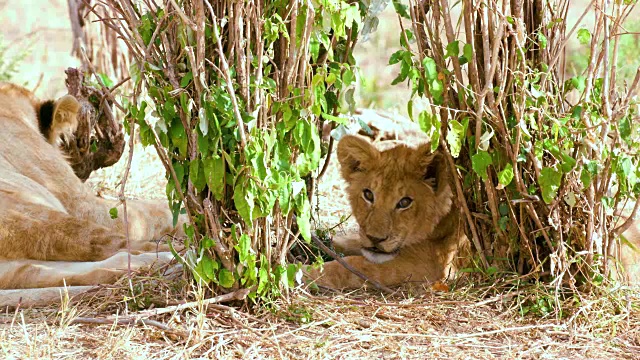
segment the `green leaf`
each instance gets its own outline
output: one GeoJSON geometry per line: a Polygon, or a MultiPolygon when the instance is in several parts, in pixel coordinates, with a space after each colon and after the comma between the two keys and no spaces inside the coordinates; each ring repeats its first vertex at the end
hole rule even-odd
{"type": "Polygon", "coordinates": [[[114,207],[109,210],[109,214],[112,220],[113,219],[117,219],[118,217],[118,209],[115,207],[114,207]]]}
{"type": "Polygon", "coordinates": [[[334,116],[326,113],[322,113],[322,117],[326,120],[332,121],[338,124],[341,124],[347,126],[348,124],[348,119],[346,118],[334,116]]]}
{"type": "Polygon", "coordinates": [[[588,29],[582,28],[583,29],[579,29],[577,33],[577,37],[580,43],[580,44],[585,45],[591,42],[591,36],[592,36],[588,29]]]}
{"type": "Polygon", "coordinates": [[[238,212],[248,226],[251,226],[253,219],[253,212],[255,204],[254,199],[254,194],[250,191],[249,186],[249,180],[239,179],[236,184],[233,197],[236,208],[238,212]]]}
{"type": "Polygon", "coordinates": [[[431,81],[436,80],[438,75],[436,63],[434,59],[427,57],[425,57],[423,61],[423,66],[425,70],[425,74],[428,80],[431,81]]]}
{"type": "Polygon", "coordinates": [[[114,82],[105,74],[101,73],[98,73],[97,75],[100,79],[104,85],[106,87],[110,88],[114,86],[114,82]]]}
{"type": "Polygon", "coordinates": [[[189,167],[189,178],[195,187],[197,191],[203,191],[206,183],[203,168],[199,159],[194,159],[196,160],[191,161],[189,167]]]}
{"type": "Polygon", "coordinates": [[[193,75],[191,71],[190,71],[186,73],[184,77],[183,76],[180,82],[180,86],[183,88],[187,87],[187,86],[192,79],[193,79],[193,75]]]}
{"type": "Polygon", "coordinates": [[[395,85],[406,80],[411,70],[412,66],[411,62],[406,60],[407,59],[403,59],[401,63],[400,72],[398,76],[392,81],[391,85],[395,85]]]}
{"type": "Polygon", "coordinates": [[[500,184],[504,186],[508,186],[511,182],[514,176],[513,168],[511,164],[509,163],[508,162],[503,170],[498,173],[498,179],[500,184]]]}
{"type": "Polygon", "coordinates": [[[406,19],[411,19],[411,18],[407,10],[408,6],[401,3],[400,0],[393,0],[393,5],[395,10],[397,14],[406,19]]]}
{"type": "Polygon", "coordinates": [[[633,166],[631,158],[625,157],[620,160],[619,164],[619,168],[621,171],[624,178],[628,178],[631,174],[632,169],[633,171],[633,166]]]}
{"type": "Polygon", "coordinates": [[[572,78],[571,77],[571,82],[575,89],[579,91],[579,92],[583,92],[585,90],[586,86],[586,77],[582,76],[576,76],[572,78]]]}
{"type": "Polygon", "coordinates": [[[440,134],[441,132],[441,123],[438,117],[434,116],[432,119],[433,120],[433,124],[434,130],[431,135],[430,139],[431,147],[431,151],[434,152],[436,151],[439,145],[440,134]]]}
{"type": "Polygon", "coordinates": [[[301,265],[299,264],[290,264],[287,266],[286,273],[286,277],[289,289],[290,288],[294,288],[296,284],[295,283],[296,277],[299,271],[301,265]]]}
{"type": "Polygon", "coordinates": [[[218,281],[221,287],[230,288],[234,285],[235,281],[233,274],[229,270],[225,269],[221,269],[218,275],[218,281]]]}
{"type": "Polygon", "coordinates": [[[137,62],[131,60],[131,64],[129,66],[129,75],[133,81],[134,87],[138,85],[141,77],[140,66],[137,62]]]}
{"type": "Polygon", "coordinates": [[[447,133],[446,139],[450,149],[451,154],[454,158],[458,157],[461,150],[465,138],[468,122],[468,118],[465,118],[462,124],[456,120],[451,120],[449,123],[449,130],[447,133]]]}
{"type": "Polygon", "coordinates": [[[570,156],[563,153],[564,154],[561,154],[562,159],[561,168],[564,173],[569,173],[576,165],[577,161],[573,158],[570,156]]]}
{"type": "Polygon", "coordinates": [[[278,200],[282,213],[284,216],[288,215],[291,210],[292,206],[291,202],[292,190],[292,184],[289,175],[280,177],[278,195],[278,200]]]}
{"type": "Polygon", "coordinates": [[[629,116],[624,116],[619,122],[619,129],[620,135],[625,142],[629,142],[632,132],[631,122],[629,116]]]}
{"type": "Polygon", "coordinates": [[[320,48],[320,43],[316,36],[312,36],[309,43],[309,49],[311,56],[313,62],[316,63],[319,56],[320,48]]]}
{"type": "Polygon", "coordinates": [[[405,29],[404,32],[405,36],[402,36],[401,34],[400,41],[400,45],[405,48],[405,49],[410,50],[409,45],[414,39],[414,35],[412,31],[408,29],[405,29]],[[406,37],[406,42],[405,40],[406,37]]]}
{"type": "Polygon", "coordinates": [[[418,116],[418,123],[422,131],[429,135],[432,131],[432,115],[429,111],[425,110],[423,110],[418,116]]]}
{"type": "Polygon", "coordinates": [[[399,50],[395,52],[394,52],[389,59],[389,61],[388,65],[392,65],[398,63],[402,60],[404,55],[406,51],[404,50],[399,50]]]}
{"type": "Polygon", "coordinates": [[[246,265],[252,256],[255,260],[255,255],[253,254],[253,250],[251,246],[251,239],[248,235],[243,233],[238,240],[237,245],[233,247],[238,251],[238,255],[239,259],[242,264],[246,265]]]}
{"type": "Polygon", "coordinates": [[[203,165],[205,178],[209,189],[217,200],[221,200],[224,192],[224,178],[225,174],[224,163],[224,159],[217,155],[203,160],[203,165]]]}
{"type": "Polygon", "coordinates": [[[539,179],[539,183],[541,190],[543,199],[545,203],[549,204],[556,198],[557,194],[561,181],[562,177],[562,173],[554,168],[550,167],[546,167],[541,170],[539,179]]]}
{"type": "Polygon", "coordinates": [[[447,45],[446,50],[445,58],[452,57],[458,57],[460,49],[459,48],[459,40],[455,40],[447,45]]]}
{"type": "Polygon", "coordinates": [[[467,62],[471,62],[473,58],[473,48],[471,44],[465,44],[463,47],[463,55],[465,59],[466,57],[467,62]]]}
{"type": "Polygon", "coordinates": [[[537,37],[538,37],[538,41],[541,49],[546,49],[548,44],[548,40],[545,35],[540,32],[538,32],[537,37]]]}
{"type": "Polygon", "coordinates": [[[491,156],[488,152],[484,151],[480,151],[476,154],[471,157],[472,163],[472,168],[483,180],[487,180],[488,178],[487,170],[488,166],[492,164],[492,160],[491,156]]]}
{"type": "Polygon", "coordinates": [[[439,105],[442,101],[442,95],[444,91],[444,86],[441,80],[436,79],[431,83],[430,90],[431,94],[434,98],[434,102],[439,105]]]}
{"type": "Polygon", "coordinates": [[[587,168],[583,168],[581,172],[580,179],[583,185],[583,189],[584,189],[588,188],[592,180],[590,172],[585,169],[587,168]]]}
{"type": "Polygon", "coordinates": [[[210,257],[205,254],[202,258],[200,262],[203,275],[210,281],[215,281],[216,279],[216,272],[219,268],[219,263],[211,259],[210,257]]]}
{"type": "Polygon", "coordinates": [[[481,137],[478,146],[480,150],[487,151],[489,147],[491,138],[495,135],[494,134],[493,128],[489,127],[489,129],[484,132],[481,137]]]}

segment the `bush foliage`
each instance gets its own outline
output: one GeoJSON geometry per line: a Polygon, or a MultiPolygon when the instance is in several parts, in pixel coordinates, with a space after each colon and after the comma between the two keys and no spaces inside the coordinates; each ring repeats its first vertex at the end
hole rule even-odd
{"type": "Polygon", "coordinates": [[[319,134],[324,125],[344,124],[340,114],[352,111],[357,70],[351,53],[358,39],[376,28],[379,11],[392,4],[401,22],[400,50],[390,55],[389,64],[400,66],[394,84],[409,84],[413,92],[407,106],[409,115],[431,137],[433,149],[442,149],[455,170],[456,190],[468,232],[476,250],[478,271],[549,275],[549,280],[603,281],[614,262],[607,261],[623,246],[618,237],[629,225],[627,210],[639,194],[637,107],[635,94],[640,73],[629,83],[616,78],[621,28],[636,1],[611,2],[599,0],[582,15],[595,15],[594,28],[567,28],[568,1],[460,1],[340,0],[236,2],[238,1],[105,1],[114,15],[101,19],[125,41],[133,61],[129,72],[136,89],[127,107],[129,132],[138,126],[142,143],[155,146],[168,172],[167,195],[176,218],[183,212],[189,219],[186,255],[176,255],[202,284],[220,288],[252,288],[252,296],[274,294],[293,284],[300,268],[286,263],[287,252],[298,238],[311,238],[309,198],[315,176],[333,144],[324,144],[319,134]],[[589,52],[586,67],[573,75],[566,67],[565,53],[570,37],[576,37],[589,52]],[[426,109],[418,110],[417,104],[426,101],[426,109]]]}
{"type": "Polygon", "coordinates": [[[510,1],[410,2],[409,7],[394,0],[395,10],[405,27],[399,39],[403,49],[390,56],[390,64],[400,63],[400,72],[394,83],[408,82],[414,91],[408,106],[409,113],[432,138],[432,147],[444,149],[458,168],[457,187],[458,199],[465,213],[468,233],[476,248],[481,268],[494,272],[500,270],[524,274],[551,275],[549,279],[601,282],[614,262],[607,261],[621,249],[619,236],[630,223],[621,217],[639,195],[637,102],[636,93],[640,72],[632,79],[621,79],[627,88],[616,86],[620,34],[624,32],[622,25],[636,1],[613,2],[598,1],[582,15],[596,16],[593,29],[566,27],[570,1],[510,1]],[[576,37],[588,51],[588,65],[573,75],[565,72],[564,60],[569,37],[576,37]],[[428,109],[414,114],[413,103],[419,99],[427,99],[428,109]]]}
{"type": "Polygon", "coordinates": [[[106,1],[116,17],[102,18],[125,41],[134,60],[129,71],[136,90],[128,106],[128,127],[139,127],[142,144],[155,146],[166,167],[169,180],[166,191],[176,219],[182,211],[188,216],[186,255],[177,255],[201,283],[220,288],[253,288],[252,296],[269,294],[293,284],[300,265],[287,265],[286,256],[290,247],[300,237],[308,241],[311,235],[309,195],[309,185],[316,174],[329,145],[322,143],[319,130],[325,125],[343,122],[337,115],[354,107],[353,96],[356,78],[352,51],[361,30],[367,23],[368,8],[361,3],[332,0],[305,2],[280,0],[257,2],[183,0],[165,2],[145,1],[143,6],[137,2],[106,1]]]}

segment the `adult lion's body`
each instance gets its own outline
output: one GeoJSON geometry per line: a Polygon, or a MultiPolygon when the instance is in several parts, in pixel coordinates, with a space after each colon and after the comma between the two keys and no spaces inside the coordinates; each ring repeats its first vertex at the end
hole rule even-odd
{"type": "MultiPolygon", "coordinates": [[[[443,155],[437,151],[432,152],[430,143],[424,134],[411,123],[399,125],[390,119],[382,119],[377,122],[368,122],[373,131],[368,136],[352,135],[343,137],[338,145],[338,156],[343,177],[347,183],[347,194],[360,230],[358,238],[343,239],[335,245],[345,252],[355,254],[344,258],[347,262],[369,278],[385,285],[393,285],[408,281],[439,281],[455,273],[456,256],[461,248],[466,248],[468,241],[461,228],[460,215],[455,203],[450,171],[443,155]]],[[[318,284],[338,288],[350,288],[362,286],[363,281],[336,262],[325,263],[322,276],[313,274],[318,284]]]]}
{"type": "MultiPolygon", "coordinates": [[[[8,83],[0,83],[0,261],[5,265],[19,261],[21,268],[11,272],[5,269],[0,277],[0,288],[46,286],[62,285],[62,278],[37,284],[15,283],[19,275],[27,279],[28,263],[21,260],[60,261],[96,261],[106,259],[126,246],[122,216],[112,220],[108,210],[117,204],[97,197],[90,189],[78,179],[56,145],[59,137],[69,136],[77,125],[76,116],[79,106],[74,97],[66,96],[57,101],[40,102],[27,89],[8,83]]],[[[130,238],[134,250],[152,250],[157,246],[149,240],[159,239],[166,233],[173,231],[170,213],[164,203],[127,201],[130,238]]],[[[87,283],[91,279],[83,279],[79,282],[87,283]]]]}

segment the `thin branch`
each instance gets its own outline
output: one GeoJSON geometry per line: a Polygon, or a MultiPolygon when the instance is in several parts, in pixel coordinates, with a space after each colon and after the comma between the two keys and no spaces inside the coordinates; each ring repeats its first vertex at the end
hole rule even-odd
{"type": "Polygon", "coordinates": [[[374,280],[368,278],[368,277],[357,270],[345,261],[336,253],[325,245],[316,235],[312,234],[311,236],[314,243],[322,250],[329,255],[335,260],[348,270],[360,278],[364,281],[371,284],[380,291],[390,294],[394,293],[394,291],[387,287],[381,284],[374,280]]]}
{"type": "Polygon", "coordinates": [[[140,325],[157,328],[163,331],[181,338],[187,338],[188,334],[184,331],[180,331],[170,327],[163,323],[155,320],[135,318],[128,316],[127,317],[107,318],[75,317],[68,324],[75,324],[118,325],[140,325]]]}

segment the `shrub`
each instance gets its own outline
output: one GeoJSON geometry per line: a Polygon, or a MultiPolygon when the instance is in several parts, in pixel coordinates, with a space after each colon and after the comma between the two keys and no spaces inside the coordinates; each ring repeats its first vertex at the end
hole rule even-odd
{"type": "Polygon", "coordinates": [[[390,64],[400,63],[400,72],[394,83],[409,82],[414,94],[408,105],[409,113],[431,137],[433,149],[440,147],[457,166],[456,186],[469,234],[477,251],[481,268],[514,272],[520,274],[550,275],[549,280],[601,281],[612,263],[606,261],[621,248],[618,237],[630,223],[619,216],[638,195],[638,136],[636,92],[640,70],[626,90],[616,85],[618,51],[622,24],[636,1],[612,2],[596,1],[595,11],[596,23],[594,29],[567,29],[566,17],[569,1],[546,2],[470,1],[455,2],[462,12],[458,20],[453,14],[454,6],[448,1],[419,2],[408,7],[394,0],[395,11],[405,20],[400,39],[403,49],[390,56],[390,64]],[[567,37],[578,36],[589,50],[587,66],[583,74],[565,79],[562,64],[567,37]],[[413,104],[416,99],[427,99],[428,110],[413,114],[413,104]]]}
{"type": "Polygon", "coordinates": [[[134,60],[129,71],[136,89],[128,106],[128,128],[139,127],[142,144],[155,146],[166,168],[169,180],[166,191],[176,219],[182,211],[188,216],[186,255],[179,257],[198,281],[218,289],[243,287],[253,289],[252,296],[276,293],[292,284],[300,269],[285,262],[288,250],[299,236],[308,241],[311,235],[310,221],[309,186],[329,145],[322,143],[319,132],[323,125],[344,122],[338,115],[354,106],[355,69],[352,51],[369,11],[362,3],[331,0],[307,2],[270,0],[256,6],[254,2],[185,0],[167,2],[167,8],[155,1],[146,1],[147,6],[140,7],[138,2],[107,1],[111,11],[118,16],[102,19],[122,37],[134,60]]]}

